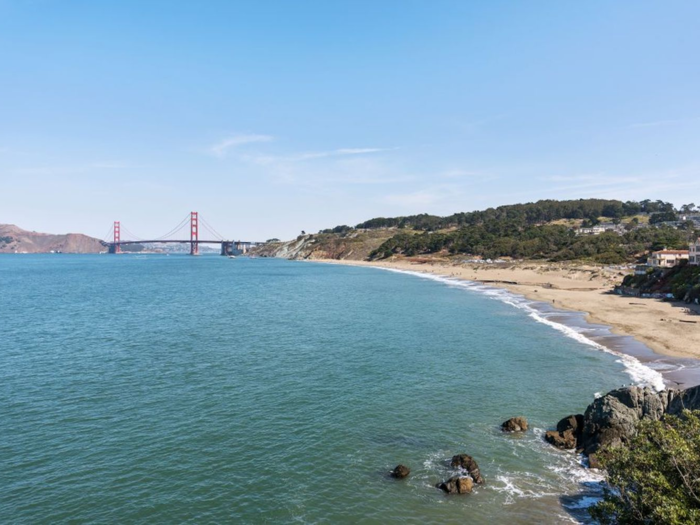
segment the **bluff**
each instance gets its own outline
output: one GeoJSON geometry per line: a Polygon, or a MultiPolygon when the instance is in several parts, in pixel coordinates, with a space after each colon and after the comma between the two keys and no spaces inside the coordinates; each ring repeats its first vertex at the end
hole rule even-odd
{"type": "Polygon", "coordinates": [[[591,465],[594,466],[595,455],[602,447],[624,445],[635,435],[637,425],[641,419],[660,420],[665,414],[680,415],[684,409],[693,410],[700,410],[700,385],[685,390],[673,389],[656,392],[647,387],[632,386],[614,390],[597,399],[588,406],[584,414],[568,416],[558,423],[557,430],[547,432],[546,437],[547,441],[560,448],[577,449],[592,458],[591,465]]]}
{"type": "Polygon", "coordinates": [[[98,253],[105,250],[98,239],[81,234],[72,233],[64,234],[51,234],[27,231],[15,225],[5,224],[0,224],[0,253],[48,253],[52,252],[73,253],[98,253]]]}
{"type": "Polygon", "coordinates": [[[376,249],[395,233],[389,230],[353,230],[345,233],[330,233],[304,234],[291,241],[279,242],[271,242],[254,249],[252,253],[260,256],[275,257],[298,260],[307,259],[366,260],[371,252],[376,249]]]}

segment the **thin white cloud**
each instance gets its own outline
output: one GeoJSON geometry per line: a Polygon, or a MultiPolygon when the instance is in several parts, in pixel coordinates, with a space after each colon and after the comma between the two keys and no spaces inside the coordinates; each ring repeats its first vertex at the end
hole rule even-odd
{"type": "Polygon", "coordinates": [[[290,160],[301,161],[320,158],[349,156],[356,155],[361,155],[384,152],[393,150],[397,148],[342,148],[334,150],[319,152],[314,152],[304,153],[291,157],[290,160]]]}
{"type": "Polygon", "coordinates": [[[664,126],[679,124],[700,120],[700,117],[685,117],[687,118],[674,119],[670,119],[654,121],[637,123],[631,124],[627,128],[632,129],[648,128],[664,126]]]}
{"type": "Polygon", "coordinates": [[[273,136],[261,134],[242,134],[231,136],[211,146],[208,150],[214,156],[221,158],[225,157],[231,149],[240,146],[253,143],[269,142],[275,139],[273,136]]]}
{"type": "Polygon", "coordinates": [[[237,155],[238,159],[248,163],[262,166],[277,165],[286,165],[318,159],[337,159],[358,157],[384,152],[397,150],[399,148],[340,148],[335,150],[312,152],[308,152],[286,155],[269,155],[242,153],[237,155]]]}

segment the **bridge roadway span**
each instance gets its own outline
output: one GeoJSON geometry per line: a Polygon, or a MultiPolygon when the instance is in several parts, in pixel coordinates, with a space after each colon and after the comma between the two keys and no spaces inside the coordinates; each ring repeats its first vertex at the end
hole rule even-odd
{"type": "Polygon", "coordinates": [[[179,239],[170,239],[166,240],[158,239],[153,240],[128,241],[110,242],[102,241],[103,245],[109,248],[109,253],[118,253],[117,248],[123,245],[145,244],[156,243],[177,243],[194,245],[203,244],[221,244],[221,255],[229,255],[233,254],[234,247],[239,250],[244,247],[247,248],[254,245],[263,244],[262,242],[248,241],[205,240],[179,239]]]}

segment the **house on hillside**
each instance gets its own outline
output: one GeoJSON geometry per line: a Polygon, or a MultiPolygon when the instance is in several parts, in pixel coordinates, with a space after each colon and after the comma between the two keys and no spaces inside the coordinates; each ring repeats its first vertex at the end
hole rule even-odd
{"type": "Polygon", "coordinates": [[[691,222],[696,226],[694,227],[700,227],[700,214],[688,214],[680,217],[680,221],[681,223],[690,221],[691,222]]]}
{"type": "Polygon", "coordinates": [[[608,223],[601,223],[591,227],[585,227],[579,228],[575,230],[576,235],[580,236],[583,235],[599,235],[607,231],[612,231],[620,235],[624,234],[625,230],[624,225],[620,224],[608,223]]]}
{"type": "Polygon", "coordinates": [[[700,238],[699,238],[689,244],[689,264],[694,265],[700,265],[700,238]]]}
{"type": "Polygon", "coordinates": [[[657,268],[670,268],[675,266],[680,263],[682,259],[689,260],[689,250],[660,250],[662,251],[653,252],[647,261],[648,265],[657,268]]]}

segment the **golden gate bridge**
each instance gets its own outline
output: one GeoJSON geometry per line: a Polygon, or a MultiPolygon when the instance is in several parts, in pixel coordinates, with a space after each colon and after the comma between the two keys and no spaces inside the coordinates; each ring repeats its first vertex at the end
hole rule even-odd
{"type": "Polygon", "coordinates": [[[115,221],[110,231],[101,242],[103,246],[107,247],[110,254],[122,253],[122,247],[129,245],[139,245],[156,243],[185,244],[190,244],[190,255],[199,255],[199,244],[221,244],[221,255],[228,256],[238,252],[247,252],[250,247],[265,243],[253,241],[227,240],[209,224],[198,213],[193,211],[188,214],[177,226],[160,237],[149,239],[140,238],[121,225],[121,221],[115,221]],[[213,237],[212,239],[200,239],[200,224],[204,232],[213,237]],[[189,229],[189,239],[178,237],[187,232],[189,229]],[[126,234],[126,240],[122,240],[122,233],[126,234]]]}

